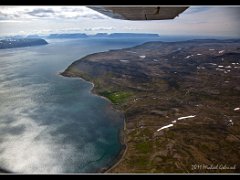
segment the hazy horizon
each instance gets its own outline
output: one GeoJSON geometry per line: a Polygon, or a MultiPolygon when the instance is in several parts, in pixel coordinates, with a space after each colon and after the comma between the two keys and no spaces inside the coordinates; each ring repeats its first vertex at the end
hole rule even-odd
{"type": "MultiPolygon", "coordinates": [[[[113,37],[99,37],[95,35],[100,34],[104,34],[103,32],[92,34],[85,33],[79,32],[74,33],[68,32],[70,33],[65,32],[67,33],[60,33],[42,34],[30,34],[22,35],[18,34],[14,35],[9,35],[1,36],[0,34],[0,37],[2,40],[10,38],[16,39],[19,38],[32,38],[31,36],[35,36],[34,38],[41,38],[49,40],[52,39],[73,39],[90,38],[115,38],[113,37]],[[70,38],[72,37],[66,38],[59,37],[57,38],[50,38],[51,35],[62,35],[83,34],[87,35],[87,37],[77,37],[70,38]]],[[[174,41],[185,40],[204,39],[220,39],[218,40],[225,39],[239,39],[240,37],[238,36],[227,36],[201,35],[168,35],[153,33],[148,33],[130,32],[126,33],[117,32],[113,33],[105,33],[109,35],[114,34],[140,34],[153,35],[155,34],[159,36],[160,37],[156,37],[161,41],[162,40],[169,40],[174,41]]],[[[140,36],[136,38],[141,38],[140,36]]]]}
{"type": "Polygon", "coordinates": [[[113,19],[88,8],[84,6],[0,6],[0,36],[29,35],[35,34],[40,35],[71,33],[85,33],[91,35],[99,33],[149,33],[158,34],[162,36],[199,36],[240,37],[240,31],[239,33],[240,26],[239,20],[240,18],[240,7],[226,6],[222,7],[218,6],[191,6],[177,17],[171,20],[138,21],[133,21],[113,19]]]}

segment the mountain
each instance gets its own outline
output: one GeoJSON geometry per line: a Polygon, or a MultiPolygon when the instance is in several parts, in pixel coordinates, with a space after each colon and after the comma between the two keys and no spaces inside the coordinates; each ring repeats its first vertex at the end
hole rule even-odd
{"type": "Polygon", "coordinates": [[[21,38],[17,39],[15,38],[12,38],[8,39],[0,40],[0,49],[12,48],[23,47],[31,46],[44,45],[48,44],[49,43],[45,40],[40,38],[21,38]]]}
{"type": "Polygon", "coordinates": [[[106,37],[110,36],[106,33],[97,33],[97,34],[89,36],[90,37],[98,37],[96,38],[101,37],[101,38],[104,37],[102,38],[106,37]]]}
{"type": "Polygon", "coordinates": [[[128,38],[156,38],[161,37],[157,34],[153,34],[137,33],[113,33],[111,34],[107,37],[114,38],[122,38],[122,37],[126,38],[130,37],[128,38]]]}
{"type": "Polygon", "coordinates": [[[110,34],[104,33],[97,33],[96,35],[88,36],[91,37],[100,37],[115,38],[156,38],[161,37],[157,34],[153,34],[137,33],[114,33],[110,34]]]}
{"type": "Polygon", "coordinates": [[[59,39],[63,38],[67,39],[84,38],[117,38],[156,38],[161,37],[157,34],[153,34],[135,33],[114,33],[110,34],[104,33],[98,33],[94,35],[88,35],[84,33],[70,33],[68,34],[51,34],[46,38],[53,39],[59,39]]]}
{"type": "Polygon", "coordinates": [[[48,36],[47,37],[47,38],[52,39],[60,39],[65,38],[63,39],[67,38],[66,39],[70,38],[68,39],[83,38],[87,38],[88,36],[86,34],[82,33],[75,33],[71,34],[51,34],[48,36]]]}

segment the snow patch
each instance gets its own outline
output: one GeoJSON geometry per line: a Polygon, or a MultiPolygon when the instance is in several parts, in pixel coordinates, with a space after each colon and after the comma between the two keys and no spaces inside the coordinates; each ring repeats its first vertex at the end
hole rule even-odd
{"type": "Polygon", "coordinates": [[[218,64],[212,63],[207,63],[214,66],[216,66],[218,64]]]}
{"type": "Polygon", "coordinates": [[[131,51],[127,51],[125,52],[137,54],[137,52],[131,51]]]}
{"type": "Polygon", "coordinates": [[[190,56],[185,57],[185,59],[190,59],[188,58],[193,57],[193,55],[188,55],[190,56]]]}
{"type": "Polygon", "coordinates": [[[164,126],[157,130],[157,131],[161,131],[162,130],[173,126],[173,124],[169,124],[169,125],[164,126]]]}
{"type": "Polygon", "coordinates": [[[186,119],[195,117],[197,115],[189,115],[191,116],[187,116],[178,118],[178,120],[186,119]]]}
{"type": "Polygon", "coordinates": [[[233,110],[235,111],[239,111],[240,109],[239,107],[238,107],[233,110]]]}
{"type": "Polygon", "coordinates": [[[201,69],[205,69],[205,67],[201,67],[199,66],[196,68],[200,70],[201,69]]]}
{"type": "Polygon", "coordinates": [[[120,60],[120,62],[127,63],[130,61],[128,60],[120,60]]]}
{"type": "Polygon", "coordinates": [[[234,124],[232,120],[230,118],[229,122],[228,126],[229,125],[233,126],[234,124]]]}

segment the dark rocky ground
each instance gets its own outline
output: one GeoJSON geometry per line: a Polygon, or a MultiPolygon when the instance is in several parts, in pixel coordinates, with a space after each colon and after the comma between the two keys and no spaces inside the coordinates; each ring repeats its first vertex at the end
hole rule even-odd
{"type": "Polygon", "coordinates": [[[226,173],[231,172],[236,173],[240,172],[240,83],[240,40],[212,40],[196,40],[181,42],[150,42],[136,47],[93,54],[76,61],[65,70],[61,75],[72,77],[81,77],[95,84],[94,92],[110,99],[116,108],[121,110],[125,113],[126,125],[124,132],[127,149],[125,154],[121,160],[110,172],[193,172],[226,173]],[[156,131],[169,123],[174,126],[156,131]],[[191,118],[178,120],[179,117],[193,116],[191,118]]]}

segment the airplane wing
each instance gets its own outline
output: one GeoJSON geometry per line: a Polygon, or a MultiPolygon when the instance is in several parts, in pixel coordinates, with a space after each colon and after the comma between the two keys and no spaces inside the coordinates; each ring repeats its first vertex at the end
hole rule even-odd
{"type": "Polygon", "coordinates": [[[131,20],[162,20],[173,19],[188,8],[189,7],[181,7],[161,6],[135,6],[87,6],[87,7],[99,12],[103,14],[116,19],[131,20]]]}

